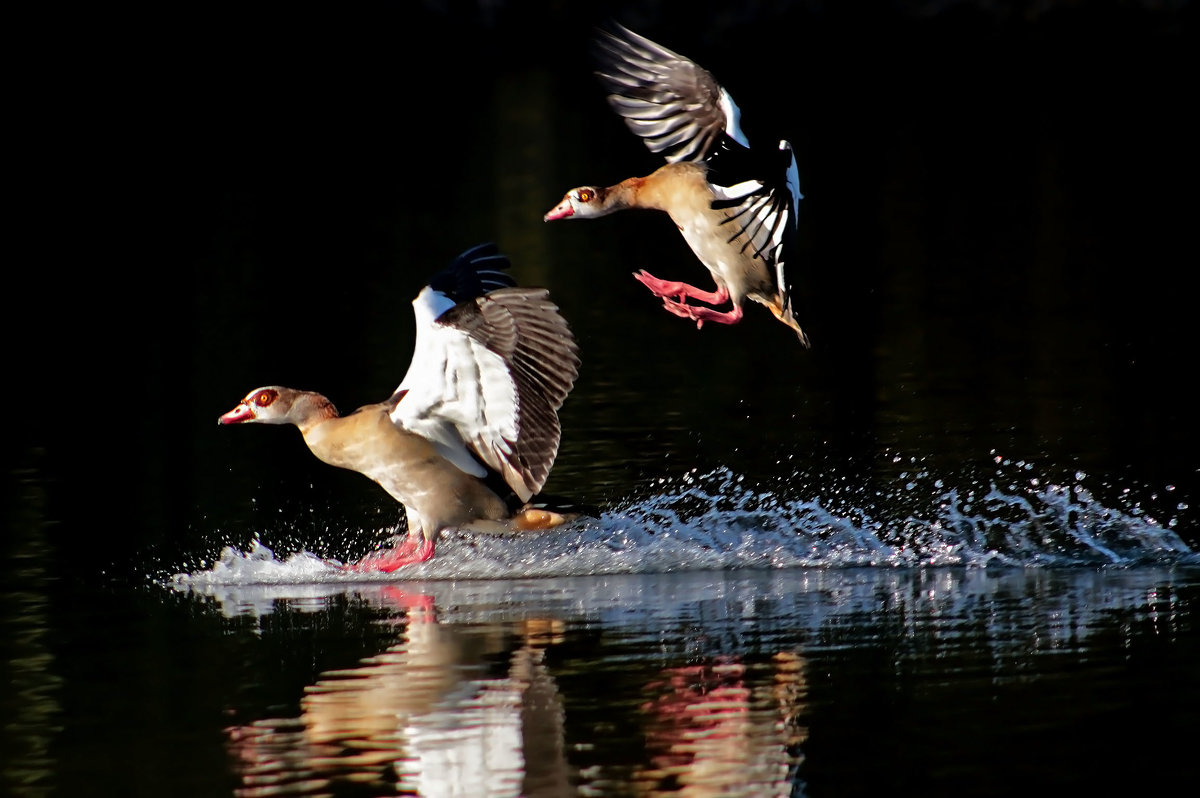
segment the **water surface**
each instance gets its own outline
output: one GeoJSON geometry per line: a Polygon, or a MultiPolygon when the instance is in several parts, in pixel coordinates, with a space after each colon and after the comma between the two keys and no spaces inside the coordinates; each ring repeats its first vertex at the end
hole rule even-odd
{"type": "Polygon", "coordinates": [[[1194,297],[1180,281],[1196,264],[1191,65],[1195,44],[1194,3],[1027,6],[934,2],[852,10],[833,3],[714,5],[682,17],[667,4],[415,4],[352,14],[199,9],[174,25],[54,24],[45,62],[72,66],[47,107],[25,115],[54,153],[34,161],[42,182],[18,204],[49,211],[28,258],[9,269],[3,329],[10,376],[0,580],[0,792],[22,795],[877,795],[1158,794],[1194,780],[1200,460],[1194,397],[1194,297]],[[519,282],[547,286],[581,341],[581,378],[562,410],[563,442],[547,490],[598,506],[598,515],[555,533],[513,540],[446,534],[433,561],[392,576],[349,576],[337,568],[403,533],[400,508],[367,479],[317,463],[291,428],[217,428],[216,418],[256,385],[277,383],[325,392],[344,412],[389,394],[403,376],[413,344],[410,301],[431,274],[465,248],[491,239],[510,255],[519,282]],[[801,164],[800,295],[810,351],[758,307],[735,328],[695,327],[663,312],[630,272],[701,282],[705,277],[667,219],[650,214],[546,225],[541,217],[571,185],[614,182],[658,165],[605,106],[584,54],[590,27],[610,14],[706,64],[736,93],[751,141],[789,137],[801,164]]]}

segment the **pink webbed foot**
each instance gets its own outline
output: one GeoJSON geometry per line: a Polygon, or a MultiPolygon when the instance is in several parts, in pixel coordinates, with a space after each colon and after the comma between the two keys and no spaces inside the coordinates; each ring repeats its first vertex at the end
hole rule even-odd
{"type": "Polygon", "coordinates": [[[668,312],[681,317],[696,321],[697,329],[701,329],[705,321],[729,325],[737,324],[743,316],[742,308],[735,304],[730,311],[723,312],[708,308],[689,305],[663,297],[664,307],[668,312]]]}
{"type": "Polygon", "coordinates": [[[377,572],[390,573],[403,566],[425,562],[434,556],[434,542],[421,535],[411,535],[399,545],[392,549],[372,553],[351,564],[346,566],[346,570],[358,572],[377,572]]]}
{"type": "Polygon", "coordinates": [[[633,275],[637,280],[647,286],[654,295],[660,298],[668,298],[677,299],[681,304],[688,298],[695,299],[710,305],[719,305],[729,300],[729,294],[725,287],[719,285],[715,292],[707,292],[683,282],[667,281],[656,277],[643,270],[633,275]]]}

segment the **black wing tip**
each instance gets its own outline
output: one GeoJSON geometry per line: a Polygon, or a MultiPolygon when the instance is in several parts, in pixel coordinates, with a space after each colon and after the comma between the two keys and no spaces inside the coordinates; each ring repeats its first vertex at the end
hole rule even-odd
{"type": "Polygon", "coordinates": [[[477,273],[484,271],[492,271],[499,272],[510,268],[511,263],[507,256],[502,253],[494,242],[483,242],[461,252],[450,265],[449,269],[470,269],[477,273]]]}
{"type": "Polygon", "coordinates": [[[704,158],[708,164],[710,182],[727,187],[748,180],[762,178],[761,158],[757,153],[731,137],[723,131],[708,148],[704,158]]]}
{"type": "Polygon", "coordinates": [[[506,272],[511,266],[511,262],[493,242],[483,242],[463,251],[444,269],[433,276],[429,281],[429,286],[458,302],[466,301],[502,288],[517,286],[516,280],[506,272]]]}

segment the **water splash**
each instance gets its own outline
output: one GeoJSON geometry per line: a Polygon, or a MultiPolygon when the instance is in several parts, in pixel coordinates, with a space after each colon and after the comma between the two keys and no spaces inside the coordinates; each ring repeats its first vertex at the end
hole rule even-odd
{"type": "MultiPolygon", "coordinates": [[[[841,567],[1138,565],[1200,562],[1200,558],[1174,530],[1135,506],[1121,509],[1105,506],[1083,485],[1086,475],[1078,473],[1070,484],[1046,483],[1030,474],[1030,465],[996,458],[997,472],[955,487],[919,468],[900,472],[888,490],[840,487],[832,498],[788,497],[790,487],[808,482],[796,474],[771,488],[753,484],[726,468],[660,479],[648,498],[623,502],[600,515],[555,530],[512,537],[447,532],[438,540],[438,555],[430,562],[404,568],[404,579],[495,579],[752,568],[841,567]]],[[[246,551],[226,546],[212,566],[174,576],[175,585],[286,584],[339,581],[394,581],[398,575],[353,573],[342,569],[342,563],[303,551],[281,559],[256,539],[246,551]]]]}

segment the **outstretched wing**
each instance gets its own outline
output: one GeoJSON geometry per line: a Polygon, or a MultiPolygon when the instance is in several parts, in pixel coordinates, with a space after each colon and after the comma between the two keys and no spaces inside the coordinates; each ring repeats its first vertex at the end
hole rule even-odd
{"type": "Polygon", "coordinates": [[[766,263],[780,293],[780,314],[791,317],[794,280],[789,277],[786,266],[795,256],[798,203],[802,196],[799,190],[797,168],[792,147],[786,140],[780,141],[778,150],[767,154],[770,160],[764,164],[758,151],[753,152],[725,137],[711,156],[708,179],[715,198],[713,208],[728,210],[725,222],[729,242],[742,236],[742,246],[766,263]],[[758,178],[748,177],[752,174],[764,176],[758,178]]]}
{"type": "Polygon", "coordinates": [[[594,56],[598,66],[596,74],[607,91],[609,104],[625,121],[630,130],[642,139],[652,152],[663,154],[668,162],[705,160],[722,136],[728,136],[745,146],[749,145],[740,128],[740,111],[730,95],[709,72],[691,60],[615,23],[612,30],[601,30],[593,41],[594,56]]]}
{"type": "Polygon", "coordinates": [[[413,303],[418,328],[412,364],[393,398],[396,403],[391,415],[394,422],[431,440],[442,454],[464,471],[483,478],[489,468],[499,473],[523,502],[542,489],[557,453],[561,433],[557,413],[577,377],[579,363],[577,345],[567,324],[544,289],[519,288],[505,272],[509,262],[491,245],[483,245],[461,255],[446,271],[434,277],[413,303]]]}
{"type": "Polygon", "coordinates": [[[463,252],[446,268],[436,274],[428,281],[427,289],[445,298],[447,308],[501,288],[515,286],[516,282],[507,271],[511,265],[507,257],[500,253],[494,243],[483,243],[463,252]]]}
{"type": "Polygon", "coordinates": [[[792,261],[800,193],[797,168],[791,145],[783,139],[776,150],[752,149],[740,128],[740,111],[728,91],[717,82],[713,75],[691,60],[615,23],[612,30],[599,32],[594,41],[598,77],[608,92],[608,103],[652,152],[662,153],[668,162],[704,161],[707,167],[706,179],[714,195],[713,207],[727,211],[727,236],[764,261],[778,289],[780,304],[771,308],[795,328],[806,346],[808,342],[792,315],[792,283],[785,266],[792,261]]]}
{"type": "Polygon", "coordinates": [[[715,196],[713,208],[730,210],[725,224],[729,225],[728,237],[730,241],[744,233],[746,240],[745,246],[753,250],[753,254],[773,262],[780,259],[789,231],[795,230],[798,201],[800,197],[794,153],[788,141],[781,141],[777,151],[763,156],[724,137],[711,157],[707,181],[715,196]]]}

